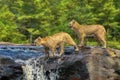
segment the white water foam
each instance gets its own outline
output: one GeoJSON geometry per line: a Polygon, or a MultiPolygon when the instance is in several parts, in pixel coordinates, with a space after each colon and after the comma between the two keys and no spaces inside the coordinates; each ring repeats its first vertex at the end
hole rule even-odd
{"type": "Polygon", "coordinates": [[[21,67],[23,68],[24,76],[25,74],[24,80],[57,80],[58,75],[56,70],[55,72],[49,71],[49,75],[46,75],[46,72],[43,65],[41,64],[39,58],[37,59],[30,59],[26,61],[25,66],[21,67]]]}

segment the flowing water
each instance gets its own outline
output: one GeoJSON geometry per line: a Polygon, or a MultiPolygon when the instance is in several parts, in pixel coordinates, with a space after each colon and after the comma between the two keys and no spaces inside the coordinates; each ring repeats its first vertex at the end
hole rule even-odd
{"type": "Polygon", "coordinates": [[[25,76],[25,78],[23,79],[28,80],[57,80],[58,75],[57,74],[57,70],[55,71],[46,71],[44,67],[44,65],[42,65],[40,59],[38,58],[34,59],[30,59],[26,61],[26,65],[22,67],[24,68],[23,69],[25,76]]]}
{"type": "Polygon", "coordinates": [[[44,69],[43,65],[40,65],[38,61],[33,59],[33,61],[31,58],[30,60],[28,60],[27,59],[26,64],[27,65],[23,66],[24,76],[25,74],[25,80],[47,80],[45,75],[44,74],[44,69]],[[32,60],[32,64],[31,61],[31,60],[32,60]]]}

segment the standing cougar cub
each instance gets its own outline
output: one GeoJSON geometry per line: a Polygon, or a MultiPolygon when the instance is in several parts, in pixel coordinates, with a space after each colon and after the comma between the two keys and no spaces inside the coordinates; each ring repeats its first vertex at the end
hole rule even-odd
{"type": "Polygon", "coordinates": [[[78,36],[81,42],[79,46],[82,47],[80,46],[84,46],[85,42],[85,37],[88,35],[93,34],[96,39],[101,42],[104,48],[106,48],[106,32],[105,28],[101,25],[80,25],[77,21],[73,20],[69,23],[70,29],[71,27],[78,36]]]}
{"type": "Polygon", "coordinates": [[[48,50],[50,49],[51,52],[50,57],[53,57],[55,53],[55,51],[58,45],[60,48],[60,57],[64,52],[64,43],[67,43],[75,47],[75,51],[78,51],[79,50],[76,44],[68,33],[62,32],[55,34],[51,36],[48,36],[44,38],[37,37],[39,38],[35,39],[34,44],[37,45],[43,45],[45,47],[45,51],[46,55],[50,56],[49,55],[48,50]]]}

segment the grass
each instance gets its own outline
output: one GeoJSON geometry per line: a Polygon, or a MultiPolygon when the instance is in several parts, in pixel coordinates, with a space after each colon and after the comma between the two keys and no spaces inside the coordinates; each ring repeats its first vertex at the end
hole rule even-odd
{"type": "MultiPolygon", "coordinates": [[[[120,41],[107,41],[107,47],[112,48],[119,49],[120,51],[120,41]]],[[[90,41],[92,42],[88,41],[87,44],[89,46],[96,46],[97,44],[97,42],[95,41],[90,41]]]]}
{"type": "Polygon", "coordinates": [[[108,47],[118,49],[120,49],[120,42],[118,41],[108,41],[107,43],[108,47]]]}

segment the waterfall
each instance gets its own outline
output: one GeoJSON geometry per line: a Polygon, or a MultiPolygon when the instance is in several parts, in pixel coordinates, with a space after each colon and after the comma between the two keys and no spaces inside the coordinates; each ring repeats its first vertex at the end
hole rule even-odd
{"type": "Polygon", "coordinates": [[[58,76],[58,71],[57,70],[51,71],[53,70],[46,71],[43,64],[42,63],[40,59],[41,58],[34,58],[30,59],[26,61],[24,66],[22,66],[24,74],[24,80],[57,80],[58,76]]]}

